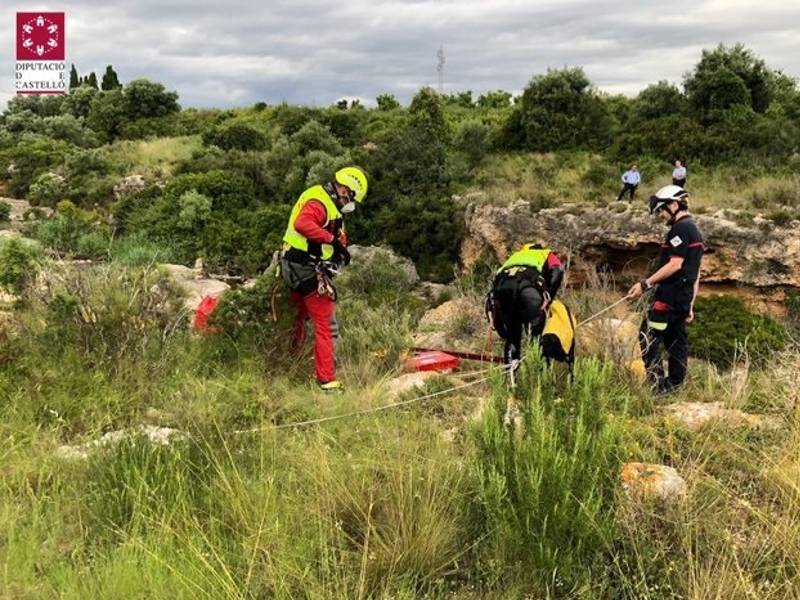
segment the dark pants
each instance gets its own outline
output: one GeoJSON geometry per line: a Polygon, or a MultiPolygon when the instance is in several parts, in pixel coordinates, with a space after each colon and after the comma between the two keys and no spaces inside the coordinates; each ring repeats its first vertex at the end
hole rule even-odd
{"type": "Polygon", "coordinates": [[[653,330],[648,324],[648,317],[643,321],[640,330],[640,344],[642,355],[647,371],[648,380],[654,385],[659,392],[668,392],[682,384],[686,376],[688,360],[688,347],[686,327],[687,314],[670,310],[666,321],[667,327],[662,331],[653,330]],[[662,353],[665,348],[668,356],[668,373],[665,377],[662,358],[662,353]]]}
{"type": "Polygon", "coordinates": [[[541,336],[544,326],[544,314],[541,309],[543,301],[542,294],[534,285],[515,277],[508,277],[498,284],[493,291],[497,307],[494,317],[495,321],[495,327],[501,337],[505,340],[504,357],[506,364],[521,358],[521,349],[523,333],[527,333],[532,337],[541,336]]]}
{"type": "Polygon", "coordinates": [[[624,183],[624,186],[620,192],[617,199],[618,201],[622,200],[622,199],[626,192],[629,192],[630,201],[633,201],[635,193],[638,187],[638,185],[628,183],[624,183]]]}
{"type": "Polygon", "coordinates": [[[685,189],[686,178],[681,179],[673,178],[672,181],[673,184],[685,189]]]}

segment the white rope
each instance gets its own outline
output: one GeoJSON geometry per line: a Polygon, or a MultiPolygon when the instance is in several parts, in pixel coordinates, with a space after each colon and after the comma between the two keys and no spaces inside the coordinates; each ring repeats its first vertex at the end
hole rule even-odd
{"type": "MultiPolygon", "coordinates": [[[[482,383],[489,379],[488,376],[456,386],[414,398],[377,407],[343,414],[278,425],[273,425],[245,430],[237,430],[232,433],[239,434],[258,433],[258,432],[302,427],[372,414],[412,404],[444,395],[482,383]]],[[[509,367],[501,367],[500,370],[505,371],[509,367]]]]}
{"type": "Polygon", "coordinates": [[[629,295],[624,296],[624,297],[584,320],[580,322],[576,325],[576,328],[580,327],[585,324],[593,320],[611,310],[626,300],[630,299],[629,295]]]}

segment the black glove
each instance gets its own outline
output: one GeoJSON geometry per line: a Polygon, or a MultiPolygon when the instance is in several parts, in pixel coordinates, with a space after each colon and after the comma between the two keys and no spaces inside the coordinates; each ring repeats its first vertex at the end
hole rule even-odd
{"type": "Polygon", "coordinates": [[[351,260],[351,256],[345,245],[337,238],[335,238],[332,243],[333,248],[334,252],[333,257],[334,261],[339,262],[341,265],[346,266],[350,264],[351,260]]]}

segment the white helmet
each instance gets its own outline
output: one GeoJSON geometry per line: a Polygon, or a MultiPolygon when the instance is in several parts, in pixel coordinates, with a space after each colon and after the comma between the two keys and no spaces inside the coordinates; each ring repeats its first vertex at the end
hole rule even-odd
{"type": "Polygon", "coordinates": [[[679,205],[679,210],[686,210],[688,207],[688,202],[687,200],[689,195],[687,191],[681,187],[676,185],[667,185],[658,190],[649,200],[649,208],[651,214],[655,214],[673,201],[677,201],[679,205]]]}

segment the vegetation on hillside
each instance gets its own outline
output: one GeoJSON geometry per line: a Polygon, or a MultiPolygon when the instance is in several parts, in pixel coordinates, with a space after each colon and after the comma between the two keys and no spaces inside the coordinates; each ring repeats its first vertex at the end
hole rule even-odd
{"type": "MultiPolygon", "coordinates": [[[[731,597],[790,598],[797,585],[798,498],[796,349],[774,355],[762,371],[747,371],[746,361],[729,374],[695,359],[681,400],[716,400],[779,420],[778,430],[726,429],[723,423],[691,434],[663,418],[652,397],[613,360],[583,355],[571,380],[529,351],[515,391],[495,369],[485,382],[417,404],[297,429],[273,429],[312,418],[340,416],[389,403],[383,381],[396,372],[414,323],[427,305],[409,294],[409,285],[380,266],[342,280],[340,360],[351,390],[333,400],[310,385],[311,356],[290,356],[286,331],[291,314],[283,292],[275,298],[279,321],[271,321],[272,274],[226,296],[215,323],[224,332],[206,337],[190,336],[181,294],[168,277],[151,263],[132,267],[115,261],[90,267],[49,262],[33,249],[23,252],[13,240],[1,242],[0,272],[15,272],[14,265],[26,264],[27,277],[17,280],[18,305],[0,321],[0,481],[0,594],[11,597],[64,598],[176,597],[181,598],[640,598],[731,597]],[[688,480],[688,495],[680,507],[629,503],[618,484],[621,463],[636,460],[674,465],[688,480]],[[502,416],[512,393],[523,417],[517,429],[505,427],[502,416]],[[146,426],[176,429],[167,445],[149,440],[146,426]]],[[[600,302],[598,290],[574,290],[567,300],[576,307],[600,302]]],[[[460,380],[435,378],[422,391],[406,393],[401,399],[450,388],[460,380]]]]}
{"type": "MultiPolygon", "coordinates": [[[[523,197],[539,208],[570,201],[607,204],[617,193],[620,172],[633,161],[639,165],[647,188],[669,182],[670,164],[677,158],[689,165],[689,184],[696,207],[732,206],[764,213],[778,225],[787,224],[800,213],[797,179],[800,169],[800,92],[794,79],[771,69],[748,49],[738,45],[706,50],[680,87],[658,81],[631,98],[598,92],[580,68],[556,69],[534,76],[518,99],[498,89],[474,99],[470,91],[439,95],[428,88],[420,90],[406,108],[389,95],[380,95],[376,109],[342,102],[328,108],[265,104],[234,110],[180,109],[177,94],[154,82],[138,80],[121,85],[110,67],[100,87],[78,74],[68,97],[15,97],[0,119],[0,178],[4,178],[10,194],[51,208],[65,199],[94,216],[98,230],[94,240],[106,239],[108,243],[56,248],[79,256],[108,255],[110,240],[135,235],[168,249],[172,260],[188,263],[199,255],[209,265],[251,275],[265,267],[278,244],[287,208],[306,186],[329,178],[338,166],[357,163],[370,174],[370,196],[349,224],[353,240],[368,244],[382,242],[414,260],[426,279],[450,280],[463,233],[456,194],[480,190],[485,201],[504,202],[523,197]],[[130,175],[142,176],[141,184],[120,183],[130,175]]],[[[93,231],[83,223],[83,235],[93,231]]]]}

